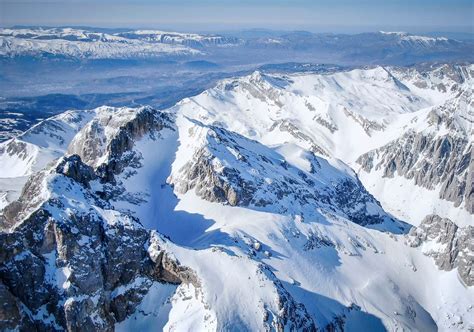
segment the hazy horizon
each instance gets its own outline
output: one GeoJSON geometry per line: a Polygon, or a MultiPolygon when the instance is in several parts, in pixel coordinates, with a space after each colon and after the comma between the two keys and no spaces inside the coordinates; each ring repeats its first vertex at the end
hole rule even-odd
{"type": "Polygon", "coordinates": [[[50,0],[42,1],[26,0],[20,1],[0,0],[0,26],[83,26],[103,28],[148,28],[181,31],[209,32],[260,29],[281,30],[286,31],[303,30],[313,32],[357,33],[383,30],[419,33],[440,32],[473,33],[473,22],[474,13],[473,2],[469,0],[441,0],[427,1],[389,0],[385,1],[367,0],[358,1],[338,0],[333,1],[323,0],[318,1],[300,0],[289,2],[281,0],[263,0],[257,3],[249,0],[241,1],[237,4],[229,0],[206,0],[197,2],[188,0],[162,1],[141,0],[137,1],[125,0],[113,1],[109,0],[89,1],[65,0],[50,0]]]}
{"type": "Polygon", "coordinates": [[[318,34],[344,34],[348,35],[381,32],[401,32],[410,34],[431,35],[436,35],[448,37],[453,36],[465,37],[467,39],[474,39],[474,31],[470,31],[467,27],[459,27],[451,30],[431,28],[420,29],[419,27],[387,27],[383,28],[373,27],[360,27],[356,28],[346,27],[302,27],[288,28],[254,27],[237,27],[232,29],[227,27],[216,27],[211,29],[200,26],[182,25],[183,26],[161,25],[138,26],[128,25],[106,26],[94,25],[72,24],[59,24],[55,25],[39,24],[20,24],[4,25],[0,24],[0,28],[70,28],[99,30],[122,31],[139,29],[146,30],[146,29],[182,33],[196,33],[211,34],[236,35],[244,33],[266,33],[275,35],[280,34],[298,32],[306,32],[318,34]]]}

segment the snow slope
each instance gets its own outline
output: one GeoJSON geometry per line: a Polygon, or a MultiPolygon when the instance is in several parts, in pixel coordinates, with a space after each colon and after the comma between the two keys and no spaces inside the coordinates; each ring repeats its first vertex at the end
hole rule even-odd
{"type": "MultiPolygon", "coordinates": [[[[446,66],[429,70],[428,74],[412,69],[385,68],[359,69],[331,74],[299,74],[287,75],[255,73],[246,77],[226,80],[217,86],[195,97],[183,100],[172,110],[195,116],[204,123],[221,126],[268,145],[292,143],[322,156],[340,159],[358,170],[363,171],[357,161],[364,154],[393,142],[409,132],[422,133],[433,140],[449,137],[459,138],[465,141],[465,152],[472,146],[472,89],[473,69],[471,65],[462,67],[446,66]],[[435,115],[440,119],[439,125],[430,119],[435,115]]],[[[395,212],[400,209],[401,196],[385,196],[381,190],[372,191],[383,205],[397,216],[414,224],[421,223],[420,217],[432,213],[431,205],[411,214],[407,211],[400,215],[395,212]]],[[[454,206],[448,202],[446,209],[438,209],[437,213],[454,219],[463,225],[470,221],[469,214],[459,210],[471,203],[463,202],[454,206]]],[[[375,173],[361,176],[368,188],[375,188],[381,177],[375,173]]],[[[405,195],[418,187],[409,178],[401,180],[407,185],[398,194],[405,195]]],[[[436,195],[436,189],[425,186],[432,191],[436,195]]],[[[462,158],[462,150],[455,157],[462,158]]]]}
{"type": "MultiPolygon", "coordinates": [[[[166,182],[173,182],[174,174],[193,153],[199,139],[188,134],[202,130],[186,118],[178,119],[179,133],[170,132],[159,145],[141,141],[135,145],[143,158],[143,171],[122,180],[127,193],[140,193],[146,200],[137,206],[123,201],[113,202],[117,208],[134,211],[147,227],[156,229],[177,244],[169,247],[182,264],[193,268],[202,279],[204,298],[214,312],[219,330],[229,326],[252,330],[264,328],[257,313],[262,309],[256,303],[267,303],[265,292],[272,292],[271,287],[262,285],[255,289],[259,273],[255,264],[262,264],[271,270],[297,302],[302,303],[318,326],[329,326],[337,315],[346,315],[346,330],[358,331],[369,326],[376,330],[416,329],[427,330],[457,326],[456,317],[469,317],[472,289],[465,289],[453,272],[440,272],[429,258],[419,250],[408,247],[406,235],[395,235],[365,228],[326,211],[303,219],[291,210],[286,213],[272,207],[267,209],[226,205],[205,200],[192,190],[175,196],[166,182]],[[155,149],[161,151],[177,148],[176,155],[167,161],[154,154],[155,149]],[[434,295],[431,288],[422,285],[439,285],[440,294],[434,295]],[[360,311],[349,310],[353,302],[361,307],[360,311]],[[197,253],[191,254],[181,246],[197,249],[197,253]],[[154,174],[150,165],[158,165],[154,174]],[[173,143],[177,138],[180,144],[173,143]]],[[[289,203],[282,201],[277,203],[289,207],[289,203]]],[[[224,165],[232,159],[224,158],[224,165]]]]}
{"type": "MultiPolygon", "coordinates": [[[[7,141],[0,143],[0,163],[2,170],[0,180],[8,184],[0,189],[2,199],[1,208],[18,197],[20,191],[29,176],[43,169],[50,163],[64,155],[69,148],[73,152],[81,147],[76,146],[75,142],[81,140],[88,144],[95,143],[84,139],[81,135],[77,136],[78,132],[84,134],[92,132],[102,133],[101,137],[94,136],[93,140],[105,140],[116,132],[120,126],[124,125],[136,116],[136,109],[128,108],[120,108],[100,107],[96,109],[84,111],[71,110],[45,120],[16,137],[7,141]],[[113,115],[114,109],[117,114],[113,115]]],[[[100,157],[106,158],[106,154],[90,149],[91,158],[93,153],[100,153],[100,157]]]]}
{"type": "Polygon", "coordinates": [[[0,181],[6,184],[1,186],[0,193],[1,196],[0,209],[10,202],[18,198],[21,190],[29,176],[41,170],[54,160],[64,155],[71,140],[84,124],[88,122],[93,116],[94,111],[68,111],[59,115],[45,120],[34,126],[25,132],[14,138],[4,142],[0,143],[0,163],[2,171],[0,177],[0,181]]]}

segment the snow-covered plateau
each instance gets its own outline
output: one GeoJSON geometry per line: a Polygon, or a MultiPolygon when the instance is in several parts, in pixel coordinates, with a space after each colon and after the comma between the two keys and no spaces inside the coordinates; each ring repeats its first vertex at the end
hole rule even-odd
{"type": "MultiPolygon", "coordinates": [[[[474,64],[411,67],[371,67],[326,73],[259,73],[224,80],[199,95],[182,100],[169,109],[100,107],[92,110],[74,110],[46,119],[19,135],[0,144],[1,193],[0,274],[0,330],[195,331],[470,331],[474,330],[474,127],[474,64]]],[[[156,33],[137,31],[151,40],[156,33]]]]}

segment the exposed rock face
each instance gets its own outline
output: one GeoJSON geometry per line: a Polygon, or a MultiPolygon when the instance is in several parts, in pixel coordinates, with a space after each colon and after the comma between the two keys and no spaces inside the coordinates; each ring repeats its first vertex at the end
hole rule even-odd
{"type": "Polygon", "coordinates": [[[369,136],[371,136],[372,132],[375,131],[382,131],[386,128],[384,124],[379,124],[378,122],[369,120],[360,115],[353,112],[345,108],[344,107],[344,112],[347,116],[352,118],[355,122],[359,124],[367,134],[369,136]]]}
{"type": "Polygon", "coordinates": [[[71,142],[68,149],[68,153],[80,156],[84,163],[95,169],[98,177],[104,182],[115,183],[114,174],[119,174],[128,166],[140,167],[140,156],[135,153],[132,149],[135,141],[148,134],[152,137],[164,128],[172,128],[171,117],[169,114],[158,112],[149,107],[142,107],[138,109],[131,109],[127,108],[119,109],[104,108],[102,112],[99,108],[98,115],[83,128],[74,138],[71,142]]]}
{"type": "Polygon", "coordinates": [[[313,215],[318,207],[331,211],[343,211],[345,217],[352,221],[361,225],[377,224],[391,218],[383,212],[378,201],[367,192],[356,176],[342,175],[329,184],[323,176],[333,167],[309,152],[307,160],[310,164],[310,172],[304,172],[284,161],[282,156],[255,141],[250,140],[221,128],[196,123],[196,127],[189,130],[192,136],[199,132],[199,136],[192,139],[203,140],[204,146],[195,151],[191,159],[170,176],[169,181],[180,194],[194,189],[197,195],[208,201],[226,203],[232,206],[244,206],[262,210],[295,215],[299,213],[313,215]],[[291,201],[291,205],[284,203],[291,201]]]}
{"type": "Polygon", "coordinates": [[[19,200],[10,204],[3,212],[1,224],[5,232],[0,233],[0,290],[2,302],[0,329],[41,330],[112,331],[115,323],[123,320],[133,312],[154,282],[178,284],[184,282],[198,284],[194,273],[171,258],[160,246],[164,240],[142,227],[138,219],[128,214],[115,211],[101,195],[91,190],[90,182],[99,180],[105,185],[111,177],[109,172],[117,172],[130,163],[128,158],[121,158],[133,145],[135,139],[146,133],[154,136],[167,121],[149,108],[142,108],[132,119],[120,124],[114,136],[107,136],[107,154],[110,159],[105,159],[100,168],[94,169],[94,161],[103,155],[90,154],[90,146],[100,146],[96,141],[91,144],[80,144],[85,148],[81,151],[92,166],[83,163],[79,155],[71,155],[60,160],[55,167],[47,169],[32,176],[27,183],[19,200]]]}
{"type": "Polygon", "coordinates": [[[403,81],[411,81],[416,87],[424,89],[430,89],[442,92],[453,91],[457,91],[464,82],[466,82],[466,79],[474,77],[474,73],[469,66],[461,66],[453,64],[436,64],[429,63],[425,64],[420,64],[411,68],[391,68],[392,73],[399,79],[403,81]]]}
{"type": "Polygon", "coordinates": [[[339,130],[336,124],[333,123],[333,122],[323,118],[322,117],[317,115],[313,118],[316,122],[325,127],[332,133],[333,133],[338,130],[339,130]]]}
{"type": "Polygon", "coordinates": [[[0,148],[0,154],[2,154],[6,153],[10,155],[15,155],[22,159],[24,159],[28,157],[27,150],[26,152],[27,145],[26,143],[18,140],[13,139],[6,145],[2,145],[0,148]]]}
{"type": "Polygon", "coordinates": [[[56,168],[57,173],[63,174],[80,183],[89,188],[89,182],[95,179],[96,175],[92,167],[82,163],[81,158],[77,155],[73,155],[63,159],[56,168]]]}
{"type": "Polygon", "coordinates": [[[460,277],[467,286],[474,286],[474,227],[470,226],[459,228],[450,220],[446,218],[442,218],[437,215],[429,215],[423,221],[418,228],[413,228],[410,232],[409,242],[412,247],[422,247],[426,244],[430,245],[425,249],[425,254],[433,257],[438,267],[442,270],[451,270],[456,268],[460,277]]]}
{"type": "MultiPolygon", "coordinates": [[[[30,215],[9,233],[1,233],[0,290],[2,301],[2,314],[9,317],[0,321],[0,329],[15,328],[24,329],[89,331],[93,330],[112,331],[115,323],[124,319],[133,312],[154,281],[170,283],[192,282],[197,284],[197,279],[191,271],[170,258],[159,244],[162,240],[142,227],[134,217],[111,210],[107,202],[103,201],[88,190],[88,181],[96,177],[92,169],[81,162],[79,156],[71,156],[61,161],[56,169],[65,175],[57,174],[50,180],[53,186],[63,186],[68,189],[61,196],[47,199],[30,215]],[[76,199],[81,202],[88,202],[86,207],[73,203],[76,199]],[[153,241],[153,251],[148,249],[153,241]]],[[[23,195],[29,196],[28,189],[23,195]]]]}
{"type": "MultiPolygon", "coordinates": [[[[275,105],[280,107],[283,105],[280,99],[281,95],[281,91],[271,84],[269,84],[267,80],[269,77],[259,72],[254,72],[250,77],[248,82],[244,82],[240,81],[229,84],[226,88],[232,89],[237,87],[247,92],[251,96],[267,103],[270,105],[275,105]]],[[[280,81],[278,85],[285,85],[288,83],[284,81],[280,81]]]]}
{"type": "Polygon", "coordinates": [[[272,328],[277,331],[299,331],[314,332],[318,331],[312,318],[308,313],[304,305],[295,301],[291,295],[283,286],[281,282],[277,279],[268,267],[262,265],[260,268],[260,272],[268,276],[274,283],[278,293],[278,305],[279,311],[277,315],[272,314],[271,312],[267,312],[267,321],[271,319],[271,325],[266,324],[268,331],[272,328]]]}
{"type": "Polygon", "coordinates": [[[337,202],[337,206],[347,214],[353,222],[362,225],[367,225],[380,223],[383,219],[383,216],[379,214],[372,214],[370,210],[371,206],[376,209],[380,207],[380,203],[369,193],[365,189],[358,179],[353,181],[346,179],[335,185],[335,194],[333,200],[337,202]]]}
{"type": "Polygon", "coordinates": [[[181,180],[175,184],[178,192],[185,193],[189,190],[194,189],[199,196],[211,202],[226,202],[232,206],[240,205],[245,206],[250,204],[253,195],[256,190],[250,181],[248,182],[241,178],[237,172],[233,169],[226,168],[217,173],[212,163],[213,158],[206,150],[200,150],[195,153],[194,157],[195,162],[190,164],[183,170],[185,179],[181,180]],[[225,180],[229,178],[233,179],[232,183],[225,180]]]}
{"type": "MultiPolygon", "coordinates": [[[[318,154],[322,156],[329,156],[329,153],[319,145],[315,143],[313,139],[304,133],[295,125],[291,122],[287,120],[279,120],[274,123],[270,129],[270,132],[276,128],[283,132],[287,132],[292,135],[295,139],[299,140],[309,145],[309,148],[311,152],[318,154]]],[[[332,132],[336,130],[325,120],[321,118],[317,118],[316,121],[326,127],[332,132]]]]}
{"type": "Polygon", "coordinates": [[[473,189],[474,169],[474,150],[473,145],[463,138],[450,136],[438,137],[421,133],[409,132],[399,139],[381,148],[363,155],[357,161],[367,173],[373,170],[382,170],[384,177],[402,176],[408,179],[413,179],[416,185],[433,190],[436,186],[441,185],[439,193],[440,198],[454,202],[455,206],[463,205],[470,213],[474,213],[474,193],[473,189]]]}
{"type": "Polygon", "coordinates": [[[22,308],[21,302],[14,296],[2,282],[0,282],[0,322],[0,327],[4,330],[13,330],[18,327],[19,324],[24,327],[25,330],[34,330],[35,328],[34,323],[28,315],[22,308]]]}
{"type": "MultiPolygon", "coordinates": [[[[141,137],[146,133],[152,133],[170,125],[170,116],[164,113],[158,113],[150,107],[143,107],[139,109],[117,109],[113,112],[106,108],[101,112],[80,131],[71,142],[68,149],[69,154],[78,154],[84,162],[93,167],[97,167],[104,163],[118,166],[114,161],[120,160],[125,152],[131,150],[135,141],[141,137]]],[[[119,173],[122,170],[117,168],[113,171],[119,173]]]]}
{"type": "Polygon", "coordinates": [[[5,207],[0,215],[0,230],[7,230],[20,222],[39,206],[46,197],[46,194],[43,190],[44,182],[49,172],[45,171],[41,171],[30,176],[27,181],[18,200],[14,201],[5,207]]]}

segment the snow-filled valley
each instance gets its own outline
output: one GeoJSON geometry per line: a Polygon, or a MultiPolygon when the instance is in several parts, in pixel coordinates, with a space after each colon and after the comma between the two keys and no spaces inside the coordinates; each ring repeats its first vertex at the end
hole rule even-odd
{"type": "Polygon", "coordinates": [[[261,72],[222,80],[214,87],[162,111],[149,107],[101,107],[90,110],[72,110],[44,120],[16,137],[0,143],[0,221],[1,231],[0,292],[7,314],[0,324],[6,329],[156,331],[469,331],[474,329],[474,246],[474,105],[473,98],[474,66],[446,64],[423,67],[368,67],[319,73],[273,73],[261,72]]]}

